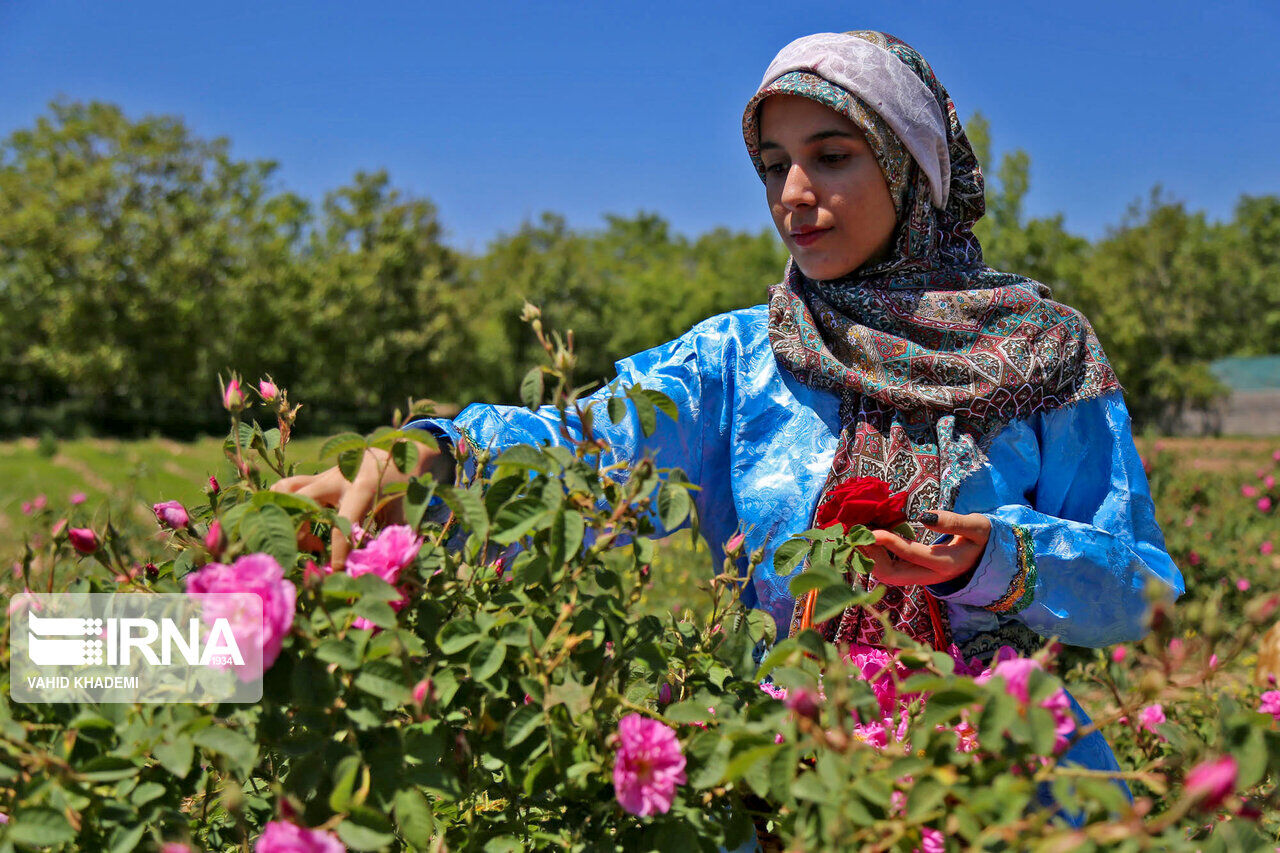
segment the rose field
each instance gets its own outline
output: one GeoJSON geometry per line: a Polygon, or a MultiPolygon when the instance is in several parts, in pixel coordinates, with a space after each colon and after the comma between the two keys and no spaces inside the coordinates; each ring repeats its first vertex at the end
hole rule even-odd
{"type": "MultiPolygon", "coordinates": [[[[688,530],[655,542],[652,533],[691,521],[690,484],[656,458],[623,470],[601,464],[592,438],[554,448],[513,447],[497,457],[462,447],[456,483],[414,477],[385,496],[403,498],[403,516],[353,531],[333,510],[268,487],[283,475],[339,465],[350,472],[369,446],[387,450],[386,464],[410,471],[426,434],[394,425],[367,435],[310,436],[284,391],[245,380],[224,396],[232,429],[223,441],[24,440],[0,444],[0,547],[13,615],[33,603],[23,592],[258,592],[264,603],[263,621],[245,629],[262,646],[263,700],[255,704],[23,704],[0,698],[0,844],[4,849],[333,851],[340,850],[734,850],[755,836],[765,850],[1270,850],[1280,844],[1280,668],[1279,439],[1144,439],[1140,442],[1170,552],[1186,577],[1187,593],[1173,606],[1153,605],[1147,638],[1102,650],[1047,644],[1033,659],[1002,653],[988,666],[898,639],[892,651],[826,646],[813,631],[778,639],[771,619],[738,603],[741,580],[761,559],[730,539],[725,566],[714,567],[688,530]],[[1068,744],[1097,727],[1114,747],[1121,772],[1086,771],[1057,760],[1068,744]],[[323,545],[335,524],[357,538],[344,570],[330,571],[323,545]],[[1064,683],[1094,720],[1087,728],[1071,714],[1064,683]]],[[[779,550],[797,596],[815,589],[820,620],[860,600],[844,578],[869,566],[855,548],[871,539],[865,528],[811,530],[779,550]]],[[[576,405],[566,350],[547,344],[552,362],[525,391],[566,413],[576,405]]],[[[663,396],[632,387],[590,418],[635,418],[647,434],[670,407],[663,396]]]]}

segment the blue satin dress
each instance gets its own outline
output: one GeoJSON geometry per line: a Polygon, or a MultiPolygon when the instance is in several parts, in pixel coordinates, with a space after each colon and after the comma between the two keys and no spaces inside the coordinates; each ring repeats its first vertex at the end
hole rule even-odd
{"type": "MultiPolygon", "coordinates": [[[[947,606],[955,642],[975,652],[987,652],[1025,629],[1078,646],[1101,647],[1142,638],[1149,582],[1171,599],[1185,591],[1181,574],[1168,556],[1120,391],[1009,424],[990,442],[985,463],[958,487],[953,511],[987,515],[993,528],[984,555],[968,582],[956,589],[943,584],[932,589],[947,606]]],[[[677,421],[660,414],[655,434],[644,438],[633,405],[615,426],[600,407],[593,428],[612,445],[604,461],[634,461],[651,451],[660,467],[681,468],[698,487],[694,498],[714,567],[723,564],[722,544],[742,528],[748,551],[764,547],[765,556],[743,598],[752,606],[766,610],[786,637],[794,604],[786,579],[773,572],[773,551],[788,538],[808,528],[834,456],[840,430],[837,395],[802,384],[775,360],[767,337],[767,306],[761,305],[708,318],[677,339],[615,363],[620,381],[664,392],[680,410],[677,421]]],[[[500,450],[519,443],[561,443],[558,412],[548,406],[535,413],[523,407],[472,404],[452,420],[426,420],[413,423],[455,443],[465,433],[474,446],[500,450]]],[[[1119,769],[1108,744],[1097,731],[1074,744],[1066,759],[1097,770],[1119,769]]],[[[1083,725],[1089,718],[1072,699],[1083,725]]]]}

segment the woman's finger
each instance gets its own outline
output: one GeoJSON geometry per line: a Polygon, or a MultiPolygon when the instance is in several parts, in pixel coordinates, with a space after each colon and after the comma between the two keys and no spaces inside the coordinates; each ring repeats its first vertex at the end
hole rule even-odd
{"type": "Polygon", "coordinates": [[[922,525],[935,532],[962,536],[985,543],[990,534],[990,519],[979,513],[960,514],[943,510],[937,510],[932,512],[921,513],[919,521],[922,525]]]}
{"type": "Polygon", "coordinates": [[[304,487],[308,486],[315,480],[319,479],[319,475],[297,475],[283,478],[270,486],[269,491],[287,493],[295,493],[304,487]]]}

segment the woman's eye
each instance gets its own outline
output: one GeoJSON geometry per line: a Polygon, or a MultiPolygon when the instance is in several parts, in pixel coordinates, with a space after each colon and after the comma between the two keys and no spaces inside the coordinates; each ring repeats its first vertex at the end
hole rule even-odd
{"type": "Polygon", "coordinates": [[[825,154],[820,156],[820,161],[827,164],[833,164],[841,162],[847,159],[849,155],[842,153],[835,153],[831,154],[825,154]]]}
{"type": "Polygon", "coordinates": [[[777,163],[769,165],[765,165],[764,168],[766,175],[779,175],[785,173],[788,167],[783,163],[777,163]]]}

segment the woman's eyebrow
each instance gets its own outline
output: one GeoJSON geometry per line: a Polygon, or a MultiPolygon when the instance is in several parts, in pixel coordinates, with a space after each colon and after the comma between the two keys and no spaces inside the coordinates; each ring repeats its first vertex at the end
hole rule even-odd
{"type": "MultiPolygon", "coordinates": [[[[804,144],[811,144],[828,138],[839,137],[857,140],[856,139],[860,138],[856,135],[843,130],[833,129],[816,132],[804,140],[804,144]]],[[[770,141],[762,141],[759,146],[760,151],[783,148],[780,144],[770,141]]]]}

